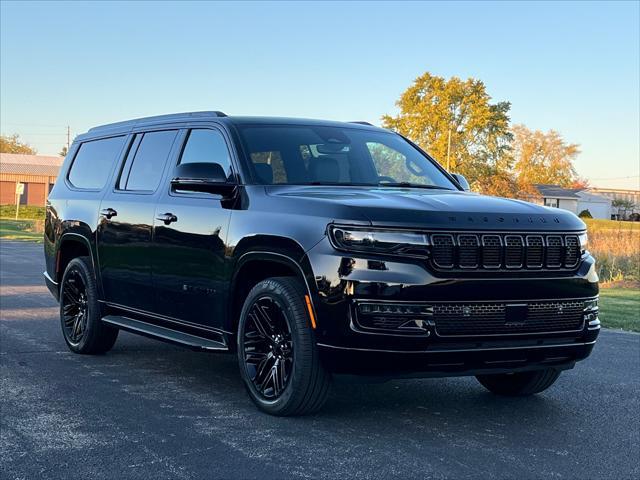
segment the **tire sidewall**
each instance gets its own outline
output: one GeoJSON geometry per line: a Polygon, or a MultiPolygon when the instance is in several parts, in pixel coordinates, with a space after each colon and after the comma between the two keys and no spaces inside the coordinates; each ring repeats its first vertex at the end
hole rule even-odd
{"type": "Polygon", "coordinates": [[[308,346],[308,342],[313,341],[310,328],[304,310],[300,311],[303,306],[302,301],[298,298],[299,305],[291,305],[286,296],[285,291],[286,287],[276,279],[267,279],[257,284],[248,295],[241,312],[237,338],[237,346],[240,374],[251,397],[260,408],[272,414],[278,414],[289,406],[296,391],[296,386],[307,381],[308,369],[304,362],[303,356],[299,354],[300,349],[308,346]],[[243,339],[249,310],[256,301],[265,297],[270,297],[280,306],[290,329],[293,346],[293,366],[284,390],[278,398],[272,400],[264,398],[258,391],[249,376],[244,359],[243,339]]]}
{"type": "Polygon", "coordinates": [[[97,297],[97,291],[92,269],[83,257],[79,257],[71,260],[64,272],[61,284],[60,319],[63,337],[68,347],[74,352],[79,353],[83,353],[96,335],[100,318],[100,307],[97,297]],[[62,297],[65,283],[70,275],[76,271],[81,277],[85,285],[88,307],[88,312],[85,331],[83,336],[79,343],[75,343],[71,342],[67,335],[66,329],[64,323],[64,318],[63,311],[65,303],[62,297]]]}

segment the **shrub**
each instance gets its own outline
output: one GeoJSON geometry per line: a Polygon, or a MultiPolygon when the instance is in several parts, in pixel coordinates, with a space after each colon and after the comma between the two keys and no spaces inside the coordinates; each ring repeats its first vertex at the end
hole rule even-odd
{"type": "Polygon", "coordinates": [[[594,218],[588,209],[585,209],[580,212],[578,216],[581,218],[594,218]]]}

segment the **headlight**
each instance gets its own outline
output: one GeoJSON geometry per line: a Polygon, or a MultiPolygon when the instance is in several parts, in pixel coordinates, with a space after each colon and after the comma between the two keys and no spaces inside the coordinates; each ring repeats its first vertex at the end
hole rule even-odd
{"type": "Polygon", "coordinates": [[[583,255],[586,251],[588,243],[588,237],[586,232],[579,235],[580,250],[583,255]]]}
{"type": "Polygon", "coordinates": [[[426,235],[417,232],[354,227],[330,226],[329,231],[331,240],[335,248],[342,250],[367,253],[376,253],[409,256],[415,256],[424,257],[428,255],[429,240],[426,235]]]}

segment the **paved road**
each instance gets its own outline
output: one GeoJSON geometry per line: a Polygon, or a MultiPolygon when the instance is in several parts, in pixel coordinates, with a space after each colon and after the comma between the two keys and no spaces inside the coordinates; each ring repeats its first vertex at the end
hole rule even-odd
{"type": "Polygon", "coordinates": [[[472,379],[404,380],[375,385],[338,385],[322,413],[306,418],[274,418],[257,412],[243,390],[233,357],[193,352],[124,333],[110,353],[102,356],[78,356],[66,350],[59,330],[56,305],[42,284],[42,246],[4,241],[0,245],[0,363],[1,393],[0,478],[310,478],[581,478],[640,478],[640,335],[604,331],[592,357],[567,373],[546,394],[526,399],[499,399],[487,393],[472,379]]]}

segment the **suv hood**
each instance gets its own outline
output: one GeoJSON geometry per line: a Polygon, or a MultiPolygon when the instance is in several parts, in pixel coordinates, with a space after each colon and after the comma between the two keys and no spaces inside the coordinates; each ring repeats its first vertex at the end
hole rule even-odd
{"type": "MultiPolygon", "coordinates": [[[[354,219],[365,217],[375,226],[385,226],[444,229],[455,230],[518,230],[541,231],[572,231],[583,230],[587,227],[577,216],[570,212],[555,208],[550,208],[518,200],[487,196],[458,191],[432,190],[412,188],[288,186],[267,187],[269,195],[296,198],[300,200],[325,203],[327,207],[332,204],[351,207],[354,211],[354,219]]],[[[329,207],[326,216],[331,215],[329,207]]]]}

